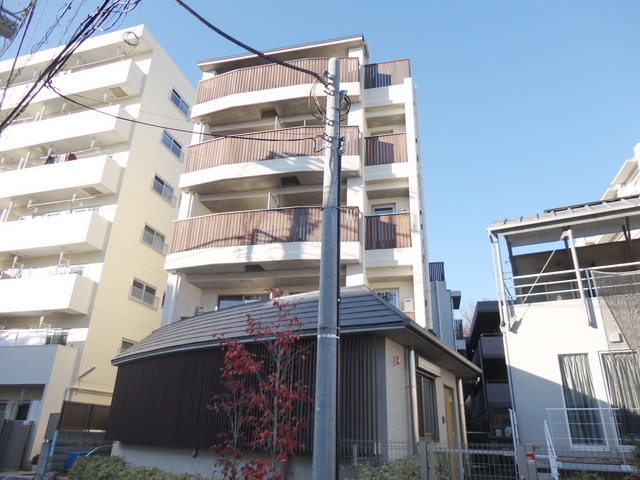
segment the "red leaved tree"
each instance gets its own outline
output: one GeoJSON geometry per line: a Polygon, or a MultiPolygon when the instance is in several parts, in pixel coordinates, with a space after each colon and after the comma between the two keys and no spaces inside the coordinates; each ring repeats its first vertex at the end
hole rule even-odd
{"type": "Polygon", "coordinates": [[[304,445],[298,440],[300,431],[307,427],[307,419],[296,416],[296,406],[301,402],[310,401],[308,386],[294,379],[294,369],[297,363],[306,361],[309,350],[300,343],[300,333],[302,325],[294,313],[295,305],[281,300],[282,291],[269,289],[274,299],[273,304],[278,313],[274,321],[263,321],[247,315],[247,334],[254,337],[258,348],[254,351],[249,350],[250,346],[235,339],[221,339],[223,354],[223,365],[221,369],[221,382],[226,392],[212,398],[210,408],[223,416],[229,428],[221,434],[220,442],[212,447],[220,456],[216,464],[224,478],[248,480],[286,480],[292,472],[289,466],[291,456],[301,451],[304,445]]]}

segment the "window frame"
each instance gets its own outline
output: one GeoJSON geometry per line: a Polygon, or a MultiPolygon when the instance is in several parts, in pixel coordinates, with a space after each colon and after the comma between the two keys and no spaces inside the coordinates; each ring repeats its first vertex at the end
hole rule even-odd
{"type": "Polygon", "coordinates": [[[219,295],[216,302],[216,306],[218,310],[230,308],[236,306],[263,300],[266,300],[270,298],[270,294],[227,294],[225,295],[219,295]],[[228,298],[224,301],[232,302],[233,300],[227,297],[243,297],[237,301],[238,302],[231,305],[220,307],[221,298],[225,298],[226,297],[228,298]],[[249,297],[259,297],[257,298],[247,298],[249,297]]]}
{"type": "Polygon", "coordinates": [[[173,206],[175,206],[176,198],[174,193],[175,189],[161,177],[158,175],[156,173],[152,182],[151,189],[173,206]]]}
{"type": "Polygon", "coordinates": [[[159,297],[157,295],[158,289],[155,287],[143,281],[138,278],[134,278],[130,287],[129,299],[156,309],[158,308],[159,297]]]}
{"type": "Polygon", "coordinates": [[[170,133],[165,130],[163,130],[161,137],[161,143],[177,158],[182,162],[184,158],[184,153],[183,149],[182,144],[173,137],[170,133]]]}
{"type": "Polygon", "coordinates": [[[418,433],[421,440],[438,442],[439,438],[439,431],[437,401],[437,392],[436,379],[432,376],[418,370],[416,372],[416,385],[418,417],[418,433]],[[425,392],[424,384],[429,385],[428,391],[425,392]],[[428,402],[425,402],[425,395],[429,396],[428,402]]]}
{"type": "Polygon", "coordinates": [[[392,204],[383,204],[371,205],[371,214],[374,215],[388,215],[395,214],[396,212],[396,207],[395,203],[390,203],[392,204]],[[390,211],[379,211],[381,210],[392,210],[390,211]]]}
{"type": "Polygon", "coordinates": [[[179,93],[175,88],[172,88],[169,97],[171,103],[179,109],[187,119],[190,119],[190,106],[179,93]]]}
{"type": "Polygon", "coordinates": [[[374,291],[378,296],[400,310],[399,301],[399,288],[384,288],[374,289],[374,291]],[[390,301],[381,294],[386,294],[388,293],[395,297],[395,303],[390,301]]]}
{"type": "Polygon", "coordinates": [[[141,234],[141,241],[155,250],[165,255],[168,248],[166,241],[166,236],[161,233],[157,230],[149,225],[146,222],[141,234]],[[158,245],[156,239],[161,237],[160,245],[158,245]],[[153,232],[148,234],[147,229],[153,232]],[[152,237],[149,241],[149,234],[152,237]]]}

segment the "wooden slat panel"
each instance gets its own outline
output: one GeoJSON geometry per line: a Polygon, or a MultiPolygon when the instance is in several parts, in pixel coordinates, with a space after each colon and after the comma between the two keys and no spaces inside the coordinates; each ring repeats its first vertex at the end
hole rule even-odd
{"type": "MultiPolygon", "coordinates": [[[[297,127],[240,135],[236,137],[220,138],[193,145],[188,147],[186,159],[185,173],[196,171],[219,166],[268,160],[287,157],[314,156],[321,155],[315,148],[323,144],[320,138],[324,131],[324,127],[297,127]]],[[[342,126],[340,135],[346,137],[346,150],[343,155],[359,155],[359,129],[355,126],[342,126]]]]}
{"type": "MultiPolygon", "coordinates": [[[[270,64],[260,66],[245,68],[223,73],[212,78],[200,81],[198,85],[196,105],[230,95],[296,85],[309,84],[313,83],[314,78],[308,74],[296,71],[277,64],[270,64]]],[[[359,63],[357,58],[341,58],[341,82],[359,82],[359,63]]],[[[328,58],[309,58],[311,59],[294,60],[286,63],[303,68],[322,75],[328,68],[328,58]]]]}
{"type": "Polygon", "coordinates": [[[408,59],[393,61],[367,65],[364,66],[364,89],[383,87],[402,84],[405,78],[411,77],[410,70],[410,64],[408,59]]]}
{"type": "Polygon", "coordinates": [[[406,134],[402,133],[400,134],[393,134],[370,137],[365,138],[365,166],[399,163],[407,163],[407,157],[406,134]]]}
{"type": "MultiPolygon", "coordinates": [[[[216,214],[184,220],[176,222],[171,250],[171,253],[192,250],[217,247],[296,242],[319,242],[322,238],[322,207],[295,207],[289,208],[216,214]]],[[[359,240],[359,209],[355,207],[342,207],[341,212],[341,242],[355,242],[359,240]]]]}
{"type": "Polygon", "coordinates": [[[400,214],[377,215],[369,216],[365,217],[365,249],[370,250],[377,249],[400,248],[411,247],[411,241],[410,218],[408,213],[398,213],[400,214]]]}

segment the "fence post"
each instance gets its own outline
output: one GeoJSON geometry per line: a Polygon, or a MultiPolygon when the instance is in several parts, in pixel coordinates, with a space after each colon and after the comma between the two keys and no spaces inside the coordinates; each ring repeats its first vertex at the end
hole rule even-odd
{"type": "Polygon", "coordinates": [[[520,444],[515,447],[516,461],[519,478],[522,480],[537,480],[537,472],[534,449],[532,444],[520,444]]]}
{"type": "MultiPolygon", "coordinates": [[[[437,476],[437,472],[435,454],[435,444],[432,442],[419,442],[424,445],[424,449],[426,450],[426,456],[427,463],[426,468],[427,472],[427,476],[421,478],[429,480],[436,480],[437,476]]],[[[421,466],[421,476],[422,474],[422,464],[421,466]]]]}
{"type": "Polygon", "coordinates": [[[426,442],[420,441],[422,442],[418,442],[418,455],[420,466],[420,480],[428,480],[428,465],[427,450],[427,446],[426,442]]]}

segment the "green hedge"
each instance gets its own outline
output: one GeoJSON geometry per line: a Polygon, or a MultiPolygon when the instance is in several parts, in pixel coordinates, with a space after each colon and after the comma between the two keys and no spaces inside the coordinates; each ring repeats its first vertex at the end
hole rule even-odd
{"type": "Polygon", "coordinates": [[[207,480],[206,478],[196,474],[173,474],[162,471],[156,468],[144,467],[127,467],[124,461],[118,457],[105,457],[94,456],[90,457],[80,457],[74,464],[69,473],[69,480],[207,480]]]}
{"type": "Polygon", "coordinates": [[[380,467],[363,466],[359,470],[356,478],[359,480],[420,480],[420,466],[418,456],[412,456],[405,459],[387,463],[380,467]]]}

